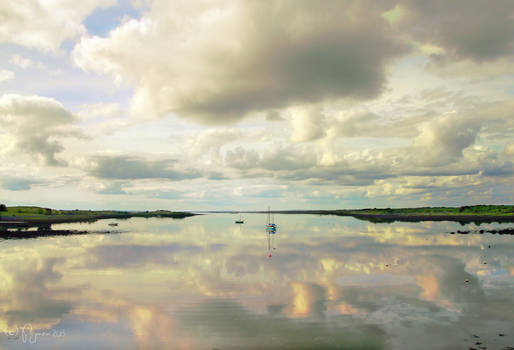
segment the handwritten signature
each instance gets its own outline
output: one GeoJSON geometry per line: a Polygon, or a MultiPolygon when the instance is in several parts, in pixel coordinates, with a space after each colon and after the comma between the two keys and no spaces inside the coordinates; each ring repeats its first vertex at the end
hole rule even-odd
{"type": "Polygon", "coordinates": [[[37,343],[40,338],[47,337],[61,338],[67,336],[64,330],[55,329],[35,331],[29,322],[21,327],[17,326],[12,330],[7,331],[7,330],[3,332],[4,336],[11,340],[21,340],[24,344],[28,343],[33,344],[37,343]]]}

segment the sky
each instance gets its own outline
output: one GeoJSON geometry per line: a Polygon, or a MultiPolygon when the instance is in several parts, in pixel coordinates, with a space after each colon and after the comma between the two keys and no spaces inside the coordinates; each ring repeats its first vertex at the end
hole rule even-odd
{"type": "Polygon", "coordinates": [[[0,201],[8,205],[36,205],[66,209],[125,209],[216,210],[319,209],[486,204],[511,204],[514,192],[514,3],[510,0],[433,0],[241,1],[101,0],[25,0],[0,2],[0,201]]]}

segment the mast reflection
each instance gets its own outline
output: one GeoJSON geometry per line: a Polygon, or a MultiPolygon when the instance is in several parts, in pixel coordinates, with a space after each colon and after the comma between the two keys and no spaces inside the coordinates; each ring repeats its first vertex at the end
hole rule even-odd
{"type": "Polygon", "coordinates": [[[268,214],[266,228],[268,247],[268,258],[272,258],[272,250],[276,250],[275,243],[275,235],[277,230],[277,226],[274,222],[274,217],[271,213],[269,206],[268,208],[268,214]]]}

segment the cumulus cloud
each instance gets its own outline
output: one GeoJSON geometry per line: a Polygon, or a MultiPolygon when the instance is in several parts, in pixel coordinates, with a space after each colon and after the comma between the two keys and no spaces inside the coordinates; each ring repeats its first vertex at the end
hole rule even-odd
{"type": "Polygon", "coordinates": [[[135,85],[134,108],[140,113],[162,115],[172,112],[207,123],[221,123],[237,120],[252,112],[281,108],[301,103],[309,103],[344,97],[361,99],[375,97],[381,92],[385,82],[385,66],[394,58],[404,52],[404,47],[394,39],[385,20],[379,14],[388,9],[387,3],[349,0],[342,3],[338,1],[325,1],[318,3],[307,1],[287,1],[262,3],[215,1],[198,3],[157,1],[153,3],[153,8],[140,19],[127,21],[111,32],[108,38],[84,37],[73,51],[74,62],[83,69],[112,75],[117,79],[127,81],[135,85]],[[366,21],[355,21],[364,16],[366,21]]]}
{"type": "Polygon", "coordinates": [[[11,80],[14,76],[14,74],[12,71],[6,70],[0,70],[0,83],[11,80]]]}
{"type": "Polygon", "coordinates": [[[52,1],[26,0],[24,1],[3,1],[0,5],[0,43],[11,43],[28,47],[46,50],[53,50],[59,47],[64,40],[74,38],[87,32],[82,22],[96,7],[108,7],[115,4],[115,0],[86,0],[79,3],[68,0],[52,1]]]}
{"type": "Polygon", "coordinates": [[[243,170],[254,169],[260,169],[272,171],[287,170],[302,169],[309,168],[315,165],[317,161],[317,154],[306,151],[304,147],[286,147],[278,146],[273,149],[260,152],[253,149],[247,149],[239,146],[234,149],[226,152],[224,160],[226,165],[230,167],[243,170]]]}
{"type": "Polygon", "coordinates": [[[207,153],[212,156],[219,155],[222,146],[234,142],[240,142],[243,136],[243,132],[239,129],[233,128],[227,128],[223,129],[218,128],[214,129],[208,129],[196,135],[187,141],[186,142],[189,153],[194,157],[198,157],[207,153]]]}
{"type": "Polygon", "coordinates": [[[65,162],[56,158],[57,154],[64,150],[64,148],[57,138],[68,137],[79,137],[82,135],[71,127],[75,119],[74,115],[64,108],[62,104],[51,98],[36,96],[25,96],[13,94],[7,94],[0,97],[0,120],[4,129],[14,135],[17,148],[21,151],[32,155],[39,159],[44,164],[53,166],[64,165],[65,162]]]}
{"type": "Polygon", "coordinates": [[[323,112],[320,108],[312,107],[310,108],[296,108],[291,111],[292,119],[292,128],[291,141],[296,142],[304,142],[319,139],[325,135],[325,129],[323,112]]]}
{"type": "Polygon", "coordinates": [[[514,171],[509,145],[501,153],[483,143],[490,139],[496,142],[507,142],[512,134],[512,104],[508,102],[482,103],[471,103],[465,98],[469,107],[459,106],[459,110],[440,114],[432,110],[427,118],[425,114],[419,115],[416,108],[414,115],[401,118],[386,118],[370,112],[362,111],[344,113],[340,115],[326,117],[327,135],[317,142],[288,144],[271,143],[261,147],[245,144],[226,150],[224,157],[225,170],[231,169],[233,178],[267,177],[275,180],[277,184],[295,184],[299,186],[319,186],[345,188],[344,192],[358,191],[369,198],[384,196],[394,196],[400,198],[413,198],[416,193],[418,198],[447,198],[451,192],[455,199],[459,193],[470,193],[475,189],[487,189],[487,183],[510,183],[507,179],[514,171]],[[360,150],[344,150],[345,137],[374,137],[379,148],[360,150]],[[405,139],[391,147],[383,147],[384,140],[392,137],[400,137],[405,139]]]}
{"type": "Polygon", "coordinates": [[[152,178],[176,180],[191,179],[201,177],[200,173],[194,170],[180,169],[177,165],[175,160],[150,160],[138,157],[122,155],[110,156],[105,155],[103,156],[94,156],[91,160],[91,165],[88,171],[90,175],[104,179],[148,179],[152,178]]]}
{"type": "Polygon", "coordinates": [[[381,122],[381,117],[371,112],[367,112],[363,111],[363,112],[344,114],[337,118],[331,126],[331,133],[337,136],[349,137],[364,136],[376,135],[376,132],[384,128],[376,128],[377,124],[381,122]]]}
{"type": "Polygon", "coordinates": [[[258,152],[254,150],[248,150],[238,145],[235,149],[227,151],[225,158],[226,164],[234,168],[244,169],[255,168],[260,161],[260,156],[258,152]]]}
{"type": "Polygon", "coordinates": [[[332,138],[345,137],[343,138],[355,137],[392,138],[410,138],[416,136],[417,132],[416,128],[421,122],[430,120],[433,116],[424,114],[419,115],[411,111],[405,116],[400,113],[400,118],[391,118],[369,110],[363,109],[345,110],[339,112],[327,122],[327,127],[326,134],[332,138]]]}
{"type": "Polygon", "coordinates": [[[427,165],[444,165],[452,162],[461,157],[464,149],[475,143],[475,140],[480,129],[480,125],[474,120],[461,117],[457,115],[445,115],[435,120],[424,124],[420,128],[420,134],[414,139],[411,151],[415,154],[413,157],[419,163],[427,165]]]}

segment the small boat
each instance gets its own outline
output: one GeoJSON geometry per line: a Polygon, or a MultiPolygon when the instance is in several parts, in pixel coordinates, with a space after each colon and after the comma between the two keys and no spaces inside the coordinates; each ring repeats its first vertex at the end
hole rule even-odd
{"type": "Polygon", "coordinates": [[[113,222],[111,223],[107,224],[110,226],[118,226],[118,223],[113,222]]]}
{"type": "Polygon", "coordinates": [[[269,206],[268,208],[268,215],[267,220],[268,224],[266,226],[266,231],[271,234],[275,234],[277,229],[277,227],[272,218],[271,220],[271,212],[269,206]]]}
{"type": "Polygon", "coordinates": [[[244,224],[244,220],[242,220],[242,217],[240,213],[240,217],[237,221],[236,219],[235,222],[237,224],[244,224]]]}
{"type": "Polygon", "coordinates": [[[268,258],[272,258],[272,250],[275,250],[275,236],[277,228],[277,226],[274,222],[274,218],[269,207],[268,208],[268,212],[266,228],[268,245],[268,258]]]}

